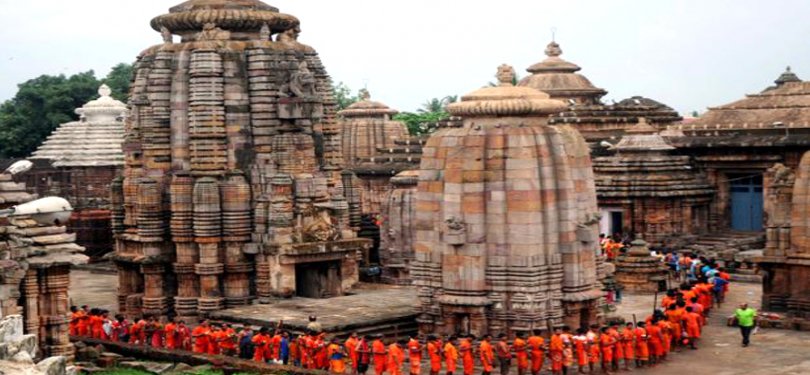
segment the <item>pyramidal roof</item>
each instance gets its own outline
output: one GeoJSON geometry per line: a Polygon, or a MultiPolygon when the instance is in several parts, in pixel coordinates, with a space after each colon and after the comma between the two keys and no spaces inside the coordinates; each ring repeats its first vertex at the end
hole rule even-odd
{"type": "Polygon", "coordinates": [[[603,89],[595,87],[586,77],[578,73],[581,68],[577,65],[561,58],[562,50],[558,43],[553,41],[545,48],[546,59],[531,66],[526,70],[532,74],[522,79],[518,85],[529,87],[548,93],[553,98],[568,98],[585,96],[596,102],[608,92],[603,89]]]}
{"type": "Polygon", "coordinates": [[[103,84],[98,91],[100,97],[87,103],[75,112],[80,115],[80,120],[60,125],[32,155],[31,159],[49,159],[54,167],[121,166],[124,162],[124,155],[122,149],[122,145],[124,138],[124,124],[123,119],[127,110],[126,105],[110,96],[112,90],[103,84]]]}

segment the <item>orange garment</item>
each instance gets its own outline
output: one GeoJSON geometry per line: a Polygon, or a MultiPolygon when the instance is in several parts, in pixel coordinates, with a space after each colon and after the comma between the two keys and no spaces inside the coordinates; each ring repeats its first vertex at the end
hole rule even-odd
{"type": "Polygon", "coordinates": [[[82,310],[78,310],[71,314],[69,325],[69,334],[73,336],[79,335],[80,330],[79,329],[79,325],[85,314],[82,310]]]}
{"type": "Polygon", "coordinates": [[[401,370],[405,358],[405,354],[402,348],[398,344],[394,343],[388,346],[387,370],[390,375],[401,375],[402,371],[401,370]]]}
{"type": "Polygon", "coordinates": [[[602,334],[600,337],[600,343],[602,351],[602,363],[611,363],[613,360],[614,338],[609,334],[602,334]]]}
{"type": "Polygon", "coordinates": [[[91,334],[93,338],[101,339],[103,330],[103,318],[99,315],[91,315],[89,320],[91,329],[91,334]]]}
{"type": "Polygon", "coordinates": [[[573,339],[575,351],[576,352],[577,362],[580,367],[585,367],[588,363],[588,357],[586,349],[587,338],[583,336],[575,336],[573,339]]]}
{"type": "Polygon", "coordinates": [[[178,349],[191,350],[191,333],[186,325],[180,326],[178,325],[176,329],[177,331],[177,341],[178,349]]]}
{"type": "Polygon", "coordinates": [[[210,329],[206,327],[200,326],[196,326],[192,332],[192,336],[194,340],[193,347],[193,352],[198,353],[207,353],[209,345],[209,341],[210,329]]]}
{"type": "Polygon", "coordinates": [[[701,338],[701,332],[700,328],[701,316],[694,312],[687,312],[683,317],[687,334],[690,338],[697,339],[701,338]]]}
{"type": "MultiPolygon", "coordinates": [[[[331,373],[340,374],[344,374],[346,370],[345,358],[341,350],[340,345],[333,343],[327,346],[326,352],[329,359],[330,364],[329,369],[331,373]]],[[[275,341],[275,337],[270,339],[275,341]]]]}
{"type": "Polygon", "coordinates": [[[268,347],[271,341],[271,339],[268,335],[259,333],[253,336],[251,340],[254,346],[254,353],[253,360],[257,362],[265,362],[268,358],[268,347]]]}
{"type": "Polygon", "coordinates": [[[601,352],[599,344],[599,340],[598,336],[594,336],[593,341],[589,340],[589,360],[592,365],[600,362],[601,352]]]}
{"type": "Polygon", "coordinates": [[[564,343],[560,334],[555,334],[551,336],[549,347],[549,354],[552,364],[552,371],[561,371],[563,366],[563,357],[564,343]]]}
{"type": "Polygon", "coordinates": [[[482,341],[479,346],[480,355],[480,359],[482,364],[483,370],[485,372],[491,373],[493,371],[494,357],[494,352],[492,347],[490,343],[486,341],[482,341]]]}
{"type": "Polygon", "coordinates": [[[459,351],[461,354],[463,369],[463,375],[472,375],[474,370],[474,355],[471,340],[466,338],[460,340],[459,351]]]}
{"type": "MultiPolygon", "coordinates": [[[[357,370],[358,359],[357,352],[358,340],[354,337],[349,337],[344,344],[345,350],[348,355],[351,365],[352,369],[357,370]]],[[[292,352],[292,347],[290,349],[292,352]]]]}
{"type": "Polygon", "coordinates": [[[635,359],[634,352],[634,346],[635,348],[634,339],[634,334],[633,330],[625,328],[625,329],[622,333],[622,342],[624,358],[627,361],[635,359]]]}
{"type": "Polygon", "coordinates": [[[672,327],[672,334],[676,341],[680,341],[682,333],[682,327],[681,322],[683,314],[683,309],[675,309],[673,310],[667,310],[665,313],[669,322],[671,323],[672,327]]]}
{"type": "Polygon", "coordinates": [[[166,348],[172,350],[177,349],[177,345],[176,330],[177,327],[175,323],[169,322],[164,326],[165,342],[166,348]]]}
{"type": "Polygon", "coordinates": [[[637,327],[634,331],[634,335],[636,340],[636,344],[635,349],[636,358],[643,361],[647,361],[649,358],[650,348],[653,344],[651,343],[652,341],[649,335],[649,330],[641,327],[637,327]]]}
{"type": "Polygon", "coordinates": [[[422,350],[422,346],[419,341],[414,339],[410,339],[407,345],[408,353],[410,364],[410,375],[419,375],[421,371],[422,350]]]}
{"type": "Polygon", "coordinates": [[[512,347],[516,355],[518,369],[525,370],[529,368],[529,365],[527,349],[527,345],[526,341],[520,338],[515,338],[512,347]]]}
{"type": "Polygon", "coordinates": [[[622,335],[617,330],[612,328],[608,330],[608,331],[614,343],[613,352],[614,355],[612,360],[616,361],[624,358],[624,347],[621,342],[622,335]]]}
{"type": "Polygon", "coordinates": [[[456,372],[457,366],[457,362],[459,358],[458,351],[456,347],[450,342],[447,342],[444,347],[444,355],[446,368],[448,375],[456,372]]]}
{"type": "Polygon", "coordinates": [[[235,353],[237,347],[235,338],[236,334],[235,330],[232,328],[227,328],[226,330],[222,330],[219,336],[218,342],[220,350],[223,354],[231,353],[235,353]]]}
{"type": "Polygon", "coordinates": [[[376,375],[382,375],[385,371],[386,363],[387,359],[386,350],[384,343],[381,340],[377,339],[372,342],[372,350],[374,366],[375,371],[376,375]]]}
{"type": "MultiPolygon", "coordinates": [[[[145,342],[145,332],[146,322],[142,319],[133,323],[130,327],[130,336],[129,343],[138,343],[144,346],[145,342]]],[[[89,328],[89,322],[88,325],[89,328]]]]}
{"type": "Polygon", "coordinates": [[[672,324],[665,320],[663,320],[658,322],[658,327],[660,330],[661,342],[661,346],[659,351],[652,351],[651,347],[651,352],[658,356],[662,356],[670,352],[671,347],[672,333],[671,335],[672,328],[672,324]]]}
{"type": "Polygon", "coordinates": [[[661,333],[661,329],[658,325],[652,324],[646,328],[648,350],[647,354],[650,355],[651,354],[657,356],[663,355],[664,350],[663,341],[663,336],[661,333]]]}
{"type": "Polygon", "coordinates": [[[429,342],[427,345],[427,349],[430,360],[431,368],[431,372],[439,372],[441,369],[441,357],[439,353],[440,349],[438,344],[434,342],[429,342]]]}
{"type": "Polygon", "coordinates": [[[77,329],[78,335],[87,337],[91,335],[90,328],[90,318],[88,314],[84,311],[80,309],[81,316],[77,324],[77,329]]]}
{"type": "Polygon", "coordinates": [[[668,309],[670,305],[676,303],[676,298],[667,296],[664,296],[662,299],[661,303],[661,307],[665,309],[668,309]]]}
{"type": "Polygon", "coordinates": [[[539,336],[530,336],[527,341],[527,343],[529,348],[531,363],[532,361],[531,370],[534,374],[542,370],[544,359],[544,352],[543,347],[545,343],[543,338],[539,336]]]}
{"type": "MultiPolygon", "coordinates": [[[[311,341],[312,346],[312,353],[314,353],[314,368],[324,370],[328,368],[329,364],[329,359],[327,353],[327,348],[324,342],[324,335],[320,334],[311,341]]],[[[273,341],[271,337],[271,346],[273,345],[273,341]]],[[[272,353],[272,350],[268,352],[268,353],[272,353]]]]}
{"type": "Polygon", "coordinates": [[[212,329],[209,334],[209,341],[208,343],[207,354],[212,355],[216,355],[220,354],[220,349],[219,342],[223,339],[223,334],[222,330],[218,329],[212,329]]]}

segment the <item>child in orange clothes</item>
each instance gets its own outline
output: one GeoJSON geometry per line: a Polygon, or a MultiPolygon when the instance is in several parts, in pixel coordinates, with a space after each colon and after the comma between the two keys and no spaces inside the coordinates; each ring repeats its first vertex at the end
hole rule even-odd
{"type": "Polygon", "coordinates": [[[388,354],[386,367],[387,371],[390,375],[402,375],[402,364],[404,363],[405,355],[403,348],[405,342],[401,340],[400,341],[393,343],[388,346],[388,354]]]}
{"type": "Polygon", "coordinates": [[[457,363],[459,358],[458,351],[455,345],[457,342],[457,338],[452,335],[444,346],[443,351],[445,362],[446,367],[447,375],[453,375],[457,368],[457,363]]]}
{"type": "Polygon", "coordinates": [[[525,340],[525,334],[522,332],[517,332],[514,340],[512,346],[512,350],[514,351],[517,363],[517,371],[518,375],[524,375],[529,368],[529,359],[527,344],[525,340]]]}

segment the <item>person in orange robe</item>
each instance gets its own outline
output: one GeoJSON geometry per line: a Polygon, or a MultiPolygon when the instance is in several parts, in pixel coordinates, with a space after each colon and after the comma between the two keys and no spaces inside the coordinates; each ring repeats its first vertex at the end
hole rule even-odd
{"type": "Polygon", "coordinates": [[[183,350],[190,351],[191,349],[191,332],[189,328],[183,320],[180,320],[177,324],[177,329],[176,327],[177,335],[177,342],[178,348],[183,350]]]}
{"type": "Polygon", "coordinates": [[[141,339],[146,322],[142,319],[138,319],[140,320],[135,321],[130,325],[129,332],[129,344],[143,344],[141,339]]]}
{"type": "MultiPolygon", "coordinates": [[[[272,344],[271,349],[270,358],[275,361],[280,361],[281,359],[280,350],[281,352],[281,342],[282,340],[281,331],[277,329],[274,334],[271,338],[271,342],[272,344]]],[[[328,354],[327,352],[327,357],[331,357],[328,354]]],[[[343,361],[345,365],[345,357],[343,361]]]]}
{"type": "Polygon", "coordinates": [[[517,367],[518,375],[525,375],[527,370],[529,369],[529,356],[527,344],[525,340],[525,334],[522,332],[517,332],[514,340],[512,345],[512,349],[515,354],[516,359],[517,363],[517,367]]]}
{"type": "Polygon", "coordinates": [[[90,311],[88,305],[84,305],[81,307],[82,317],[78,324],[77,328],[79,336],[91,337],[92,334],[90,324],[90,311]]]}
{"type": "Polygon", "coordinates": [[[236,332],[231,326],[227,324],[223,324],[222,328],[218,342],[220,353],[224,355],[231,356],[236,356],[237,352],[236,332]]]}
{"type": "Polygon", "coordinates": [[[423,352],[422,346],[418,339],[417,335],[413,334],[415,335],[411,335],[410,339],[407,344],[407,347],[410,365],[410,375],[420,375],[421,370],[422,350],[423,352]]]}
{"type": "MultiPolygon", "coordinates": [[[[665,338],[662,332],[661,325],[653,319],[653,323],[643,328],[646,328],[648,349],[649,363],[652,365],[659,363],[664,351],[664,342],[665,338]]],[[[667,322],[668,326],[672,323],[667,322]]]]}
{"type": "Polygon", "coordinates": [[[268,353],[268,347],[270,343],[271,339],[268,333],[269,331],[267,327],[261,327],[258,333],[257,333],[252,337],[251,341],[254,347],[253,361],[258,362],[266,362],[268,359],[267,355],[268,353]]]}
{"type": "Polygon", "coordinates": [[[612,367],[614,371],[619,371],[620,360],[624,360],[624,347],[621,341],[622,336],[619,332],[619,328],[618,324],[612,324],[608,330],[608,332],[612,337],[614,342],[612,363],[612,367]]]}
{"type": "Polygon", "coordinates": [[[329,372],[336,374],[344,374],[346,371],[346,365],[345,360],[346,356],[346,352],[339,342],[335,336],[330,342],[326,349],[327,356],[329,359],[329,372]]]}
{"type": "Polygon", "coordinates": [[[634,328],[634,324],[631,322],[626,324],[624,331],[622,333],[621,342],[623,347],[624,361],[624,369],[629,371],[629,363],[635,362],[635,353],[634,349],[635,345],[634,340],[635,335],[634,328]]]}
{"type": "Polygon", "coordinates": [[[507,340],[507,336],[504,332],[498,335],[498,341],[496,344],[495,349],[496,355],[498,359],[500,371],[500,375],[508,375],[510,369],[512,356],[511,352],[510,347],[507,340]]]}
{"type": "Polygon", "coordinates": [[[91,337],[97,339],[101,339],[103,330],[103,319],[99,310],[95,308],[93,308],[90,313],[90,317],[89,321],[90,323],[91,337]]]}
{"type": "Polygon", "coordinates": [[[672,335],[672,324],[668,320],[664,319],[663,320],[659,320],[657,325],[660,331],[661,342],[660,351],[656,352],[652,352],[651,348],[651,354],[655,355],[656,362],[661,362],[666,360],[667,354],[671,351],[672,335]]]}
{"type": "Polygon", "coordinates": [[[549,357],[551,361],[552,367],[552,374],[561,374],[563,369],[563,357],[564,343],[561,335],[562,333],[561,328],[555,328],[554,333],[550,338],[549,351],[549,357]]]}
{"type": "Polygon", "coordinates": [[[598,325],[591,325],[589,330],[586,334],[587,341],[588,345],[589,357],[589,372],[594,373],[595,369],[595,365],[600,362],[601,351],[599,344],[598,325]]]}
{"type": "Polygon", "coordinates": [[[71,313],[71,317],[69,323],[69,333],[71,336],[75,336],[79,335],[79,324],[85,313],[76,306],[71,306],[70,309],[71,313]]]}
{"type": "Polygon", "coordinates": [[[575,353],[577,361],[579,373],[584,374],[589,361],[587,352],[586,348],[588,340],[586,336],[586,330],[581,328],[576,331],[577,333],[572,339],[574,346],[575,353]]]}
{"type": "Polygon", "coordinates": [[[209,341],[207,351],[208,355],[220,355],[220,343],[223,338],[223,332],[220,326],[215,325],[211,325],[211,330],[209,336],[209,341]]]}
{"type": "Polygon", "coordinates": [[[388,346],[388,353],[386,367],[387,372],[391,375],[402,375],[402,364],[404,363],[405,355],[402,345],[405,343],[401,341],[398,341],[393,343],[388,346]]]}
{"type": "Polygon", "coordinates": [[[427,351],[429,356],[430,362],[431,367],[430,372],[431,375],[438,375],[441,370],[441,356],[440,354],[441,348],[436,336],[431,335],[428,336],[427,351]]]}
{"type": "Polygon", "coordinates": [[[169,321],[164,327],[165,343],[166,348],[170,350],[174,350],[178,348],[177,333],[177,325],[173,321],[169,321]]]}
{"type": "Polygon", "coordinates": [[[610,333],[607,327],[603,327],[601,330],[600,340],[600,344],[602,352],[602,369],[606,374],[609,370],[613,362],[614,354],[615,339],[610,333]]]}
{"type": "Polygon", "coordinates": [[[358,332],[353,332],[350,336],[344,343],[344,348],[350,361],[350,365],[352,370],[352,374],[356,374],[357,372],[358,356],[357,358],[358,336],[358,332]]]}
{"type": "MultiPolygon", "coordinates": [[[[327,344],[324,338],[325,333],[317,333],[311,342],[313,345],[312,349],[312,353],[314,353],[314,369],[328,370],[329,364],[329,359],[327,353],[327,344]]],[[[271,344],[272,346],[272,339],[271,344]]]]}
{"type": "Polygon", "coordinates": [[[682,333],[682,327],[681,323],[683,312],[674,304],[669,306],[665,313],[667,317],[667,320],[671,323],[672,327],[672,334],[674,342],[680,344],[682,333]]]}
{"type": "Polygon", "coordinates": [[[685,324],[685,329],[687,334],[689,338],[689,344],[691,349],[697,349],[696,345],[696,341],[700,339],[701,335],[701,327],[700,329],[701,316],[693,311],[692,307],[686,307],[686,312],[683,317],[683,321],[685,324]]]}
{"type": "Polygon", "coordinates": [[[543,367],[544,359],[544,349],[545,341],[541,335],[542,331],[540,330],[534,330],[533,335],[528,338],[527,342],[531,363],[531,371],[532,375],[539,375],[539,374],[543,367]]]}
{"type": "Polygon", "coordinates": [[[378,335],[372,343],[372,348],[373,362],[375,371],[375,375],[380,375],[384,374],[387,362],[387,353],[385,345],[382,340],[382,336],[378,335]]]}
{"type": "MultiPolygon", "coordinates": [[[[635,342],[635,349],[636,367],[642,368],[648,363],[649,359],[650,348],[653,344],[651,343],[648,330],[647,330],[645,322],[639,322],[634,330],[635,342]]],[[[655,326],[655,319],[651,325],[651,326],[655,326]]]]}
{"type": "Polygon", "coordinates": [[[459,357],[458,351],[455,345],[458,339],[454,336],[451,336],[445,344],[443,350],[446,368],[446,375],[452,375],[456,372],[457,368],[457,364],[459,357]]]}
{"type": "Polygon", "coordinates": [[[207,320],[202,320],[199,325],[192,330],[193,348],[193,352],[203,354],[207,353],[209,345],[210,328],[207,320]]]}
{"type": "Polygon", "coordinates": [[[163,326],[158,319],[153,317],[149,326],[151,332],[150,339],[150,345],[155,348],[163,348],[164,331],[163,326]]]}
{"type": "Polygon", "coordinates": [[[468,335],[460,339],[459,344],[459,354],[461,358],[462,362],[463,375],[472,375],[474,371],[474,355],[473,351],[472,342],[475,336],[468,335]]]}
{"type": "Polygon", "coordinates": [[[479,345],[480,360],[482,365],[482,375],[491,375],[494,365],[495,358],[493,348],[491,344],[492,336],[488,334],[483,336],[482,340],[479,345]]]}

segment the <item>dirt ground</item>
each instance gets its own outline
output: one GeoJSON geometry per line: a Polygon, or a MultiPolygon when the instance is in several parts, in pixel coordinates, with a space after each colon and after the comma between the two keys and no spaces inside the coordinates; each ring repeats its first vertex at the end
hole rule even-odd
{"type": "MultiPolygon", "coordinates": [[[[767,375],[810,374],[810,332],[802,332],[783,330],[761,330],[752,337],[752,345],[746,348],[741,347],[741,339],[738,329],[725,326],[726,318],[731,315],[738,304],[744,301],[756,308],[760,305],[761,286],[754,284],[734,283],[724,305],[712,316],[697,350],[685,350],[671,355],[669,362],[650,369],[632,370],[633,373],[641,375],[710,375],[767,375]]],[[[85,304],[103,307],[115,312],[117,279],[114,274],[93,272],[85,270],[74,270],[71,274],[70,296],[72,304],[79,305],[85,304]]],[[[639,319],[643,319],[650,314],[653,304],[653,296],[625,295],[616,313],[632,321],[632,314],[636,314],[639,319]]]]}

